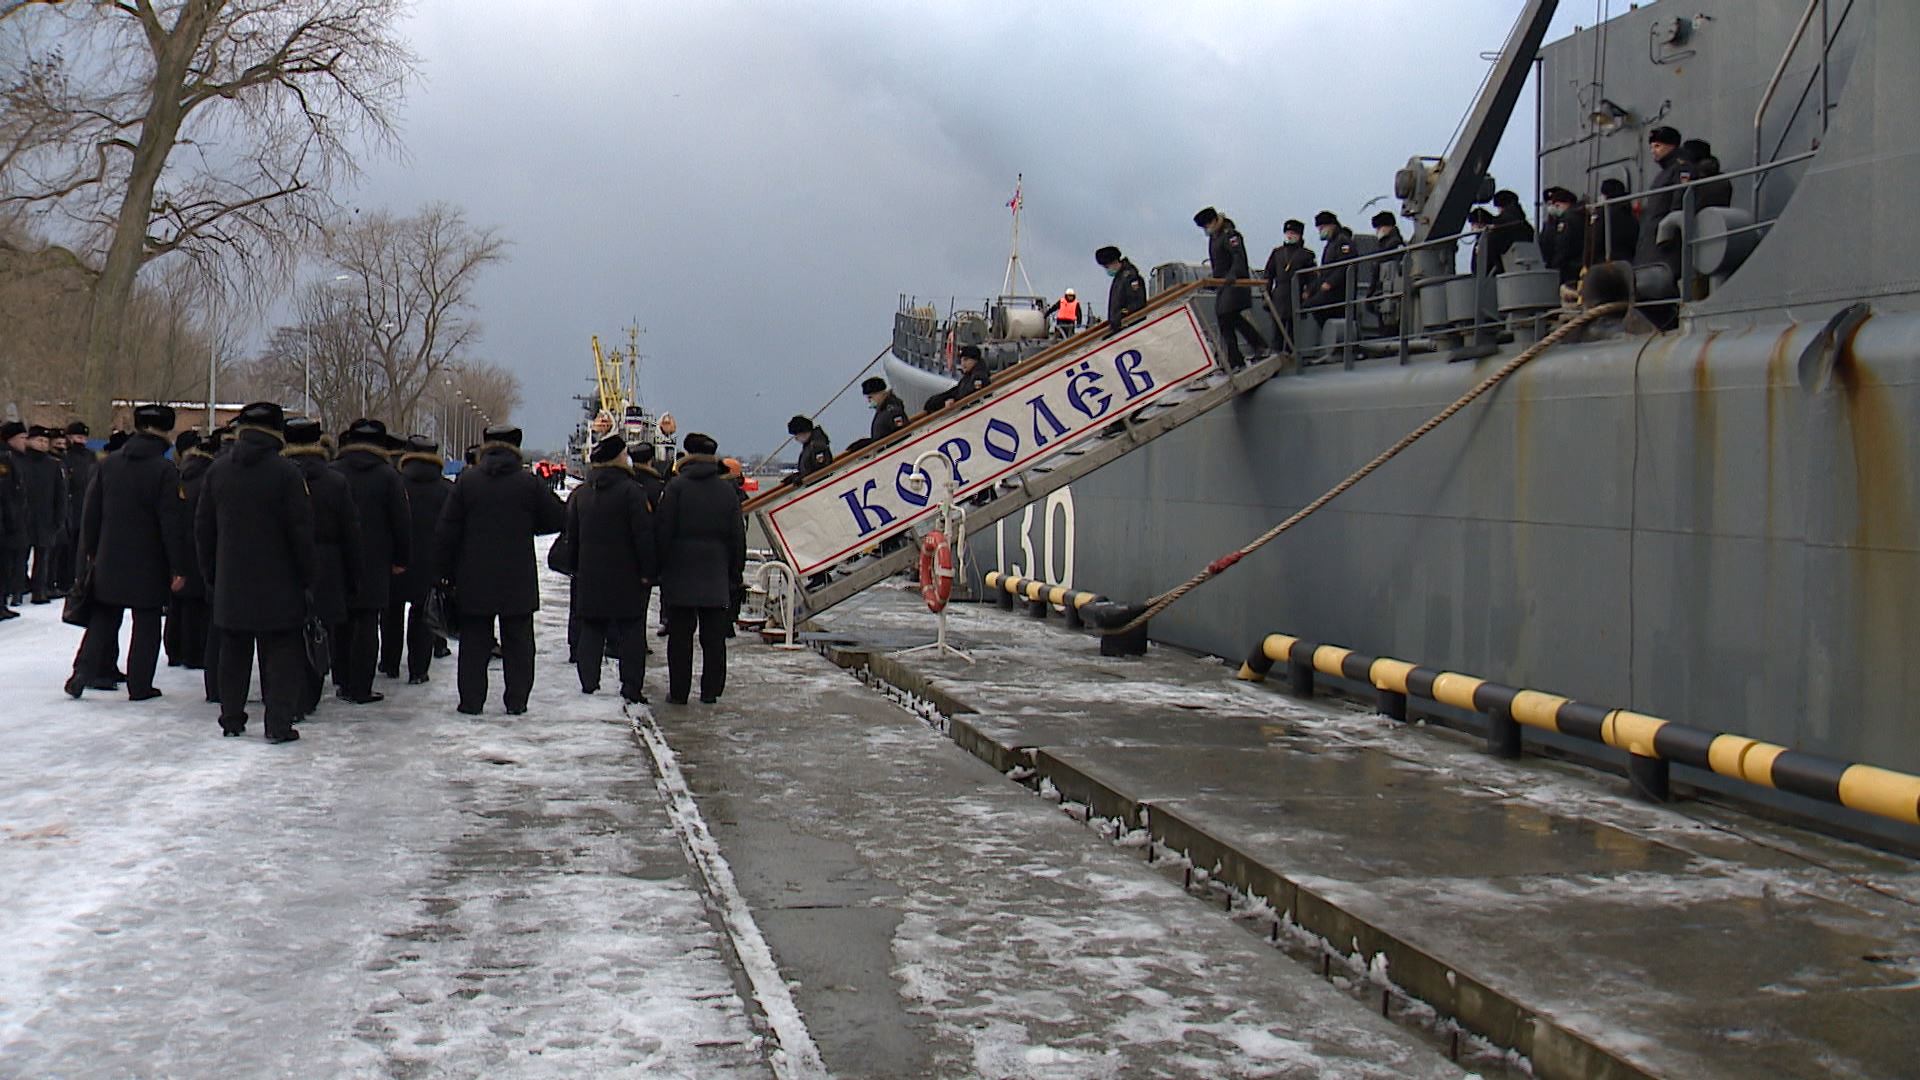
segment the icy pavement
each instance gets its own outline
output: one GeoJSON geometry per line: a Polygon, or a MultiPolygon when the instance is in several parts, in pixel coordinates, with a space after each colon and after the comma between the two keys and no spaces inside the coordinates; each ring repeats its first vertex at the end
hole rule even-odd
{"type": "Polygon", "coordinates": [[[736,650],[728,693],[717,707],[654,710],[798,999],[829,1069],[839,1077],[1105,1078],[1170,1076],[1351,1078],[1460,1076],[1439,1051],[1326,984],[1157,872],[998,773],[812,652],[785,653],[756,645],[736,650]]]}
{"type": "Polygon", "coordinates": [[[1920,1050],[1920,863],[1700,802],[1652,806],[1626,798],[1624,780],[1538,758],[1499,762],[1456,734],[1402,724],[1325,699],[1307,702],[1232,678],[1235,665],[1156,648],[1144,659],[1102,660],[1092,639],[1046,621],[969,604],[953,610],[953,636],[979,663],[884,654],[931,637],[930,619],[915,597],[882,587],[826,615],[824,636],[848,642],[846,657],[945,704],[955,740],[1004,768],[1020,764],[1101,813],[1145,824],[1162,844],[1294,916],[1335,952],[1531,1056],[1537,1075],[1910,1077],[1920,1050]]]}
{"type": "Polygon", "coordinates": [[[73,703],[59,689],[78,637],[48,605],[0,627],[0,1077],[532,1076],[763,1077],[768,1073],[723,945],[614,696],[583,697],[564,661],[565,585],[550,578],[538,628],[541,668],[528,716],[501,716],[497,664],[491,712],[477,719],[454,714],[451,660],[436,665],[433,683],[415,688],[380,679],[387,702],[357,709],[330,698],[294,745],[267,746],[254,723],[247,739],[221,739],[196,673],[162,668],[163,700],[134,706],[121,694],[95,693],[73,703]]]}

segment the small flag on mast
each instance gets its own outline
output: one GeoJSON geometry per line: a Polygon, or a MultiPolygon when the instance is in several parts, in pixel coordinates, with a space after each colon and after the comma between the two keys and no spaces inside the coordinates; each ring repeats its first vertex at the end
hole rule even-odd
{"type": "Polygon", "coordinates": [[[1012,197],[1006,204],[1014,214],[1018,214],[1022,205],[1022,195],[1021,191],[1023,183],[1023,174],[1017,178],[1015,191],[1012,197]]]}

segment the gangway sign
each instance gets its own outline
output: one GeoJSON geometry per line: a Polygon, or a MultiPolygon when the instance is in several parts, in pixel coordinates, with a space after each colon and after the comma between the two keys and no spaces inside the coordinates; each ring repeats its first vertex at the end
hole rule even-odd
{"type": "MultiPolygon", "coordinates": [[[[1190,304],[1181,304],[1088,350],[1065,350],[1051,363],[1018,374],[1009,384],[992,386],[990,399],[925,426],[871,459],[819,483],[789,491],[762,512],[770,537],[799,575],[815,573],[910,527],[938,511],[937,490],[913,465],[921,455],[936,451],[952,462],[960,478],[955,497],[964,498],[1032,466],[1214,369],[1212,354],[1190,304]]],[[[948,477],[934,477],[932,482],[944,485],[948,477]]]]}

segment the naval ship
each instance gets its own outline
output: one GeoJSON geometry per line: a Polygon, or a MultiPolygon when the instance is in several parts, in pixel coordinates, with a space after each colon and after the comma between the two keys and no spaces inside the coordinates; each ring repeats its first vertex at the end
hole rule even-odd
{"type": "MultiPolygon", "coordinates": [[[[1269,547],[1152,621],[1155,640],[1233,658],[1274,630],[1745,734],[1837,758],[1920,771],[1920,668],[1905,653],[1920,637],[1919,291],[1911,194],[1920,190],[1920,5],[1907,0],[1660,0],[1547,43],[1554,3],[1527,3],[1454,145],[1399,172],[1395,193],[1414,228],[1408,250],[1385,260],[1378,302],[1350,304],[1312,340],[1305,323],[1290,370],[975,535],[974,564],[1115,597],[1150,597],[1297,510],[1533,340],[1543,311],[1559,306],[1548,277],[1523,264],[1486,288],[1455,274],[1447,239],[1461,233],[1467,208],[1490,195],[1486,168],[1499,138],[1533,127],[1539,186],[1562,185],[1596,205],[1603,179],[1618,178],[1640,203],[1656,175],[1646,136],[1657,125],[1710,141],[1735,192],[1730,207],[1701,207],[1691,191],[1665,225],[1681,250],[1681,275],[1635,272],[1637,295],[1671,304],[1665,318],[1625,324],[1610,338],[1560,346],[1269,547]],[[1538,115],[1520,109],[1524,77],[1537,69],[1538,115]]],[[[913,399],[950,385],[938,363],[903,348],[887,359],[888,382],[913,399]]]]}

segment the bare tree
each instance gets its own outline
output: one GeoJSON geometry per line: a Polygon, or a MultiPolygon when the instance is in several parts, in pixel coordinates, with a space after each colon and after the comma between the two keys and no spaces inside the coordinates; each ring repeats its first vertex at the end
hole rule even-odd
{"type": "Polygon", "coordinates": [[[482,441],[482,434],[487,426],[506,422],[522,400],[520,382],[514,374],[488,361],[468,361],[448,368],[423,398],[422,426],[439,438],[447,455],[458,455],[468,446],[482,441]]]}
{"type": "Polygon", "coordinates": [[[175,253],[195,262],[209,279],[262,281],[314,230],[327,207],[329,185],[354,167],[351,144],[360,135],[382,143],[393,137],[392,116],[416,61],[392,33],[405,0],[95,0],[91,3],[10,8],[8,26],[23,25],[19,71],[0,90],[8,120],[0,123],[0,208],[25,207],[92,277],[85,349],[78,392],[81,413],[102,421],[136,278],[145,264],[175,253]]]}
{"type": "Polygon", "coordinates": [[[459,362],[479,335],[479,325],[471,316],[472,292],[481,270],[504,259],[505,242],[494,230],[472,227],[458,208],[439,202],[403,218],[382,212],[362,216],[330,234],[326,255],[353,294],[357,317],[369,348],[365,412],[404,428],[413,427],[423,396],[445,369],[459,362]]]}
{"type": "Polygon", "coordinates": [[[237,379],[251,397],[298,404],[300,410],[331,426],[341,427],[364,411],[370,346],[351,294],[331,283],[315,283],[304,288],[295,299],[296,322],[273,329],[262,352],[237,379]]]}

